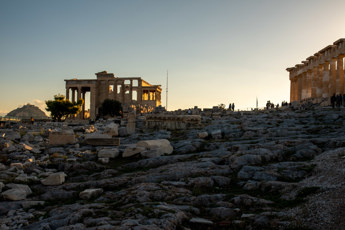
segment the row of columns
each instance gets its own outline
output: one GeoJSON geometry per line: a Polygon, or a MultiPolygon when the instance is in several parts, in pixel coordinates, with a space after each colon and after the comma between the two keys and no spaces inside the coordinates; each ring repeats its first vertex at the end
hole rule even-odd
{"type": "Polygon", "coordinates": [[[304,61],[302,61],[302,64],[298,64],[291,68],[287,68],[290,74],[290,102],[299,101],[311,98],[312,99],[317,99],[328,98],[335,94],[345,94],[345,81],[344,68],[345,46],[345,39],[343,38],[334,42],[333,44],[326,47],[304,61]]]}
{"type": "Polygon", "coordinates": [[[95,109],[96,97],[95,87],[90,86],[84,87],[86,86],[68,87],[66,85],[66,99],[67,99],[73,102],[73,103],[81,99],[85,100],[84,101],[84,103],[82,106],[82,110],[77,116],[78,118],[83,119],[85,118],[85,105],[86,93],[89,92],[90,92],[90,118],[93,119],[96,117],[95,109]],[[70,89],[72,94],[71,100],[70,97],[70,89]],[[76,97],[77,94],[77,99],[76,97]]]}
{"type": "Polygon", "coordinates": [[[290,101],[298,101],[309,98],[326,98],[331,96],[334,94],[345,94],[344,75],[344,55],[339,55],[336,59],[332,59],[330,62],[326,61],[326,62],[317,66],[312,69],[302,73],[295,77],[291,79],[290,96],[290,101]]]}

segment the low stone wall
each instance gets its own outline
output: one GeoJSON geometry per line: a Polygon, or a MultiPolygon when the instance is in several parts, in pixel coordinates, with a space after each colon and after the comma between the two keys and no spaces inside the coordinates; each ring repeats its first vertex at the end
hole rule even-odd
{"type": "Polygon", "coordinates": [[[146,127],[149,128],[156,129],[177,130],[186,129],[190,127],[194,127],[198,126],[201,122],[201,116],[199,115],[169,115],[153,114],[149,114],[147,115],[146,116],[146,127]]]}

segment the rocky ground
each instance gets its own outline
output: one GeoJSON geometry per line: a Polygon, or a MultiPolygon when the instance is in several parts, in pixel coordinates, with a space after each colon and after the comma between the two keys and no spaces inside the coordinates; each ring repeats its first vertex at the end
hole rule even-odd
{"type": "Polygon", "coordinates": [[[93,146],[85,144],[84,139],[89,133],[103,131],[114,121],[105,121],[90,125],[55,123],[16,124],[0,130],[0,207],[0,229],[125,229],[142,230],[171,229],[345,229],[345,110],[333,110],[326,107],[300,111],[284,110],[237,112],[215,118],[203,117],[200,128],[175,131],[144,130],[141,119],[134,134],[121,137],[121,145],[117,147],[93,146]],[[133,146],[141,140],[167,139],[173,148],[172,154],[158,157],[147,149],[145,159],[143,154],[134,154],[129,157],[122,157],[129,148],[133,151],[138,149],[133,146]],[[76,138],[74,143],[60,146],[49,146],[49,132],[55,129],[73,129],[76,138]]]}

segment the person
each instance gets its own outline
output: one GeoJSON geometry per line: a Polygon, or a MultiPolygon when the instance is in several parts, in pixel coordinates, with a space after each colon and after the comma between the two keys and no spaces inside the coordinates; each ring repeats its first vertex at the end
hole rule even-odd
{"type": "Polygon", "coordinates": [[[234,111],[235,107],[234,103],[232,103],[232,111],[234,111]]]}
{"type": "Polygon", "coordinates": [[[337,108],[341,108],[340,107],[342,103],[342,98],[340,94],[339,93],[336,97],[336,104],[337,108]]]}
{"type": "Polygon", "coordinates": [[[266,106],[267,111],[269,109],[271,104],[270,101],[267,101],[266,106]]]}
{"type": "MultiPolygon", "coordinates": [[[[230,102],[229,107],[230,112],[232,109],[232,104],[230,102]]],[[[344,97],[345,99],[345,95],[344,93],[344,97]]]]}
{"type": "Polygon", "coordinates": [[[336,97],[334,93],[333,96],[332,94],[330,101],[331,99],[331,105],[333,109],[335,105],[335,103],[336,97]]]}
{"type": "Polygon", "coordinates": [[[191,109],[188,109],[188,115],[191,115],[191,109]]]}
{"type": "Polygon", "coordinates": [[[30,119],[32,126],[34,123],[34,118],[32,116],[30,119]]]}

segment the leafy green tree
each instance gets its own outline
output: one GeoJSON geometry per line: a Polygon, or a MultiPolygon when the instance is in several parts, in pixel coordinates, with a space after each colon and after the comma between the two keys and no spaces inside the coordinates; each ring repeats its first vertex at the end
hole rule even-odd
{"type": "Polygon", "coordinates": [[[108,115],[112,117],[122,115],[122,110],[123,112],[122,105],[119,101],[118,101],[110,99],[105,99],[102,104],[99,110],[99,112],[101,116],[106,116],[108,115]]]}
{"type": "Polygon", "coordinates": [[[46,110],[50,112],[52,117],[54,121],[63,121],[70,115],[74,115],[78,114],[81,110],[81,106],[82,106],[84,102],[83,99],[80,99],[76,102],[72,102],[67,99],[66,100],[64,95],[59,94],[54,96],[54,100],[50,100],[46,101],[46,106],[47,106],[46,110]]]}

